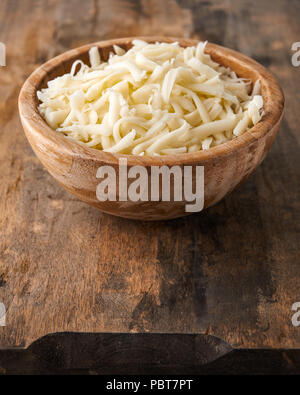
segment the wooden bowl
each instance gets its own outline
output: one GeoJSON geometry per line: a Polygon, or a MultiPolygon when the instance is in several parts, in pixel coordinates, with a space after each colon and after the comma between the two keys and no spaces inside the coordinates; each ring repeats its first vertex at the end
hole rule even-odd
{"type": "MultiPolygon", "coordinates": [[[[88,52],[91,47],[96,45],[99,47],[102,59],[107,59],[114,43],[128,50],[134,38],[122,38],[85,45],[77,49],[71,50],[47,62],[37,69],[26,81],[21,91],[19,99],[19,110],[22,123],[27,137],[35,153],[52,176],[67,190],[83,201],[105,212],[121,217],[144,220],[157,220],[174,218],[190,214],[185,211],[185,202],[170,201],[144,202],[136,202],[130,201],[124,202],[112,201],[100,202],[96,196],[96,188],[100,181],[96,177],[97,170],[100,166],[107,165],[113,166],[118,174],[119,158],[127,158],[129,168],[135,165],[139,165],[145,167],[150,175],[150,166],[168,166],[179,165],[204,166],[205,177],[204,186],[204,208],[211,206],[219,201],[247,178],[262,161],[270,148],[278,131],[283,114],[284,102],[283,94],[278,84],[272,75],[262,66],[253,60],[232,50],[213,44],[208,44],[205,51],[217,62],[234,70],[238,76],[247,78],[253,81],[260,79],[261,83],[265,114],[261,121],[244,134],[231,141],[204,151],[158,157],[154,156],[132,156],[108,153],[83,146],[69,140],[49,127],[40,115],[37,109],[38,103],[36,92],[47,85],[48,81],[69,71],[73,62],[78,58],[89,63],[88,52]]],[[[168,37],[139,37],[148,42],[177,42],[184,47],[196,45],[196,40],[172,38],[168,37]]],[[[171,191],[174,186],[171,180],[171,191]]]]}

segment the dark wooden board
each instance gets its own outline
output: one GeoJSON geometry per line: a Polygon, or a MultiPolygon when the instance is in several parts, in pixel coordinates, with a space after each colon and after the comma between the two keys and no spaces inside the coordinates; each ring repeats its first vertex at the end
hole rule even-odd
{"type": "Polygon", "coordinates": [[[44,0],[0,0],[0,41],[7,45],[7,66],[0,69],[0,300],[7,308],[6,327],[0,327],[0,348],[27,347],[35,340],[50,333],[69,331],[86,333],[120,332],[125,333],[208,334],[220,338],[235,348],[300,348],[300,328],[293,327],[291,305],[300,300],[299,228],[299,141],[300,69],[291,66],[291,44],[300,39],[300,2],[296,0],[223,1],[171,0],[86,0],[44,0]],[[279,134],[267,158],[250,179],[219,204],[199,214],[173,221],[150,223],[129,221],[105,215],[77,200],[62,189],[43,168],[33,153],[24,135],[18,116],[17,97],[24,80],[39,64],[64,51],[89,42],[116,37],[154,34],[201,38],[236,49],[256,59],[269,68],[278,77],[286,96],[286,115],[279,134]]]}
{"type": "Polygon", "coordinates": [[[46,336],[30,345],[27,349],[0,350],[0,374],[52,374],[119,375],[141,375],[145,374],[158,375],[172,375],[176,379],[180,375],[188,375],[188,379],[195,378],[195,383],[200,382],[192,375],[229,374],[270,374],[274,375],[283,374],[300,374],[300,349],[281,350],[241,349],[233,350],[220,340],[206,335],[144,334],[109,334],[105,333],[97,334],[60,333],[46,336]]]}

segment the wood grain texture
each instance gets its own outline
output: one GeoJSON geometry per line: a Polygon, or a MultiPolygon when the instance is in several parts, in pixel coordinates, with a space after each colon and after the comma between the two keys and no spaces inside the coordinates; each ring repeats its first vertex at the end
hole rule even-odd
{"type": "Polygon", "coordinates": [[[7,66],[0,69],[0,233],[0,299],[7,307],[7,327],[0,327],[0,348],[25,347],[44,334],[64,331],[95,332],[205,333],[220,337],[234,347],[245,348],[253,347],[296,348],[300,347],[300,330],[291,325],[291,305],[300,299],[299,230],[299,135],[298,118],[300,98],[299,69],[291,67],[291,43],[300,39],[299,19],[300,3],[295,0],[258,1],[139,0],[41,1],[2,0],[0,6],[0,41],[7,43],[7,66]],[[156,223],[137,222],[110,217],[81,202],[64,191],[41,166],[26,140],[18,117],[17,102],[18,93],[24,81],[34,69],[45,61],[71,48],[102,39],[157,34],[206,39],[242,52],[269,67],[279,80],[286,97],[286,116],[281,130],[267,158],[249,180],[219,204],[198,215],[172,221],[156,223]]]}
{"type": "Polygon", "coordinates": [[[238,76],[254,82],[260,80],[264,105],[264,115],[261,121],[240,137],[206,151],[177,155],[168,155],[160,157],[144,157],[113,154],[81,146],[64,138],[61,134],[57,133],[48,126],[38,111],[37,91],[47,86],[47,82],[70,71],[74,61],[79,59],[87,63],[89,50],[93,46],[98,46],[102,59],[106,60],[115,44],[127,50],[131,47],[134,39],[146,40],[151,43],[168,41],[177,42],[183,47],[197,45],[197,40],[151,36],[107,40],[83,46],[66,52],[42,65],[24,83],[19,98],[19,111],[25,133],[35,153],[49,172],[68,191],[80,199],[104,212],[125,218],[144,220],[163,220],[176,218],[188,215],[184,207],[189,201],[174,201],[175,189],[173,176],[170,181],[170,201],[162,201],[162,191],[157,202],[149,198],[153,184],[151,180],[152,166],[180,167],[181,174],[184,174],[184,166],[191,166],[193,170],[191,182],[192,190],[196,190],[196,166],[204,166],[204,208],[214,205],[249,177],[267,154],[278,132],[284,109],[284,98],[278,83],[270,73],[258,63],[235,51],[209,43],[205,51],[218,63],[235,71],[238,76]],[[116,184],[119,185],[120,163],[121,158],[126,159],[126,177],[132,166],[142,166],[145,170],[148,178],[149,202],[136,202],[129,199],[125,202],[120,199],[120,195],[128,192],[134,180],[128,180],[127,187],[121,191],[119,187],[116,188],[116,201],[99,201],[96,194],[97,185],[101,182],[96,176],[99,167],[110,165],[114,169],[116,176],[116,184]]]}

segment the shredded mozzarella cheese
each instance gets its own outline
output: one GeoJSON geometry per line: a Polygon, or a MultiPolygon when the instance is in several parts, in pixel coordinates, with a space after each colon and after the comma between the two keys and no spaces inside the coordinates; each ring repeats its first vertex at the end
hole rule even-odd
{"type": "Polygon", "coordinates": [[[50,126],[67,137],[83,145],[108,152],[135,155],[165,155],[201,151],[222,144],[240,135],[259,122],[263,114],[263,99],[260,93],[260,82],[256,80],[251,93],[251,83],[237,76],[233,71],[214,62],[205,51],[206,43],[200,42],[197,47],[182,48],[176,43],[161,43],[149,44],[140,40],[135,40],[131,49],[127,51],[115,44],[107,62],[102,62],[97,47],[92,47],[89,52],[91,66],[86,65],[80,60],[75,61],[69,73],[48,82],[48,87],[36,93],[40,102],[39,111],[50,126]]]}

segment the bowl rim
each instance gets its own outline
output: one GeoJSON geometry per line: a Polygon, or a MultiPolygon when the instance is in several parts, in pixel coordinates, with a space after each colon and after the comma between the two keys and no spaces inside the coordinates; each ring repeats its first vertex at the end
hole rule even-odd
{"type": "Polygon", "coordinates": [[[208,43],[204,52],[211,53],[213,58],[218,58],[218,62],[222,64],[222,59],[237,64],[241,67],[255,73],[261,82],[265,114],[258,123],[243,134],[234,139],[209,149],[191,153],[175,154],[159,156],[142,156],[111,153],[84,146],[66,138],[49,126],[39,113],[36,104],[36,93],[49,72],[63,63],[87,53],[91,47],[106,48],[115,45],[128,45],[137,39],[146,41],[150,43],[157,42],[177,42],[184,47],[196,45],[201,40],[180,38],[167,36],[138,36],[99,41],[81,46],[67,51],[49,60],[40,66],[27,78],[20,91],[18,102],[20,116],[23,126],[33,134],[46,145],[50,143],[55,150],[61,151],[72,156],[79,156],[84,159],[114,164],[119,162],[119,158],[127,158],[127,165],[158,166],[166,165],[170,166],[188,164],[197,162],[204,163],[217,157],[229,156],[235,151],[256,143],[281,121],[284,108],[284,96],[281,88],[272,73],[256,61],[236,51],[216,44],[208,43]]]}

